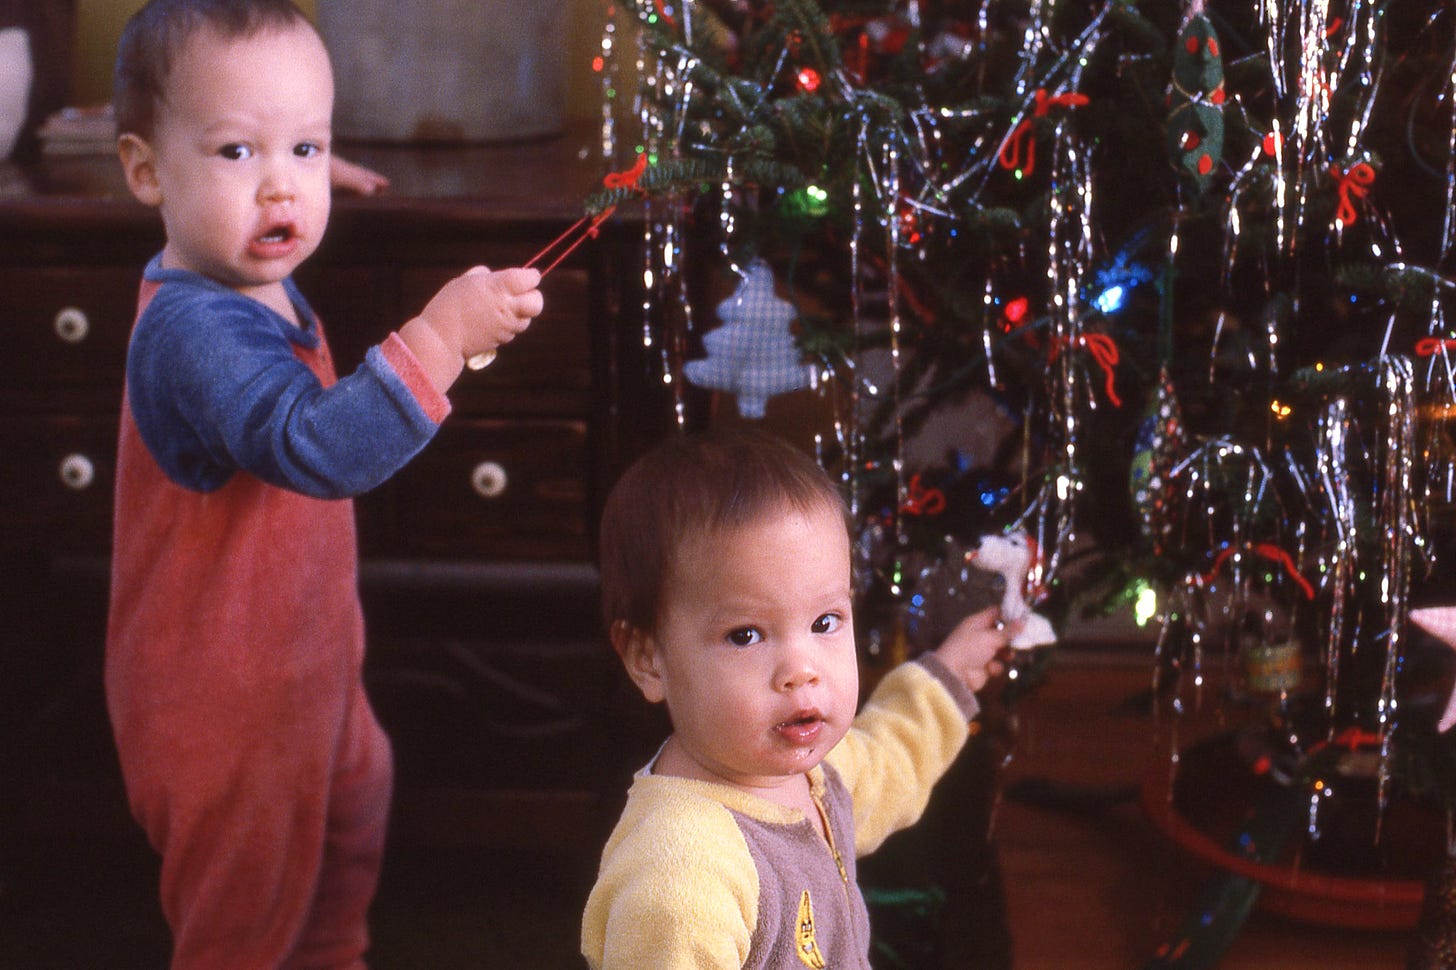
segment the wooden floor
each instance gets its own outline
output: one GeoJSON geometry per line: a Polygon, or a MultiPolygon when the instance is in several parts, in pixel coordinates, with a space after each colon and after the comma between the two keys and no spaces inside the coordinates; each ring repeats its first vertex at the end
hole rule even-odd
{"type": "MultiPolygon", "coordinates": [[[[1134,702],[1150,687],[1151,665],[1144,659],[1123,653],[1063,651],[1044,681],[1019,707],[1020,728],[1005,778],[1011,792],[1027,786],[1034,797],[1004,798],[994,826],[1007,899],[1015,966],[1019,970],[1129,970],[1146,966],[1158,947],[1174,937],[1191,912],[1210,875],[1154,829],[1137,801],[1111,795],[1140,783],[1150,768],[1167,764],[1167,719],[1156,720],[1147,705],[1134,702]],[[1071,809],[1033,795],[1050,784],[1081,792],[1088,803],[1071,809]],[[1097,804],[1097,793],[1107,793],[1106,804],[1097,804]]],[[[1341,970],[1394,970],[1405,967],[1410,932],[1346,930],[1300,923],[1256,909],[1218,965],[1219,970],[1341,970]]]]}

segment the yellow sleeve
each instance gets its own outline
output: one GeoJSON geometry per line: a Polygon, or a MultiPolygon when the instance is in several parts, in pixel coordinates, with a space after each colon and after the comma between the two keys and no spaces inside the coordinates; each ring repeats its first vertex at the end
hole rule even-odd
{"type": "Polygon", "coordinates": [[[846,737],[830,753],[826,761],[838,771],[849,790],[854,807],[857,857],[873,852],[891,834],[914,823],[924,811],[932,789],[962,749],[969,734],[968,722],[976,712],[974,697],[963,687],[958,691],[946,677],[932,673],[929,664],[914,662],[903,664],[885,676],[865,704],[846,737]]]}
{"type": "Polygon", "coordinates": [[[602,864],[583,917],[582,951],[593,970],[741,968],[747,958],[757,917],[759,883],[756,869],[738,826],[726,809],[710,800],[672,797],[630,800],[604,852],[602,864]]]}

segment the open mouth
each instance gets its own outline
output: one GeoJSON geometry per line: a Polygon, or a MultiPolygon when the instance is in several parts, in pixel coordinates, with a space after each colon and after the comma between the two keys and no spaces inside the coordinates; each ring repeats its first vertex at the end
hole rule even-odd
{"type": "Polygon", "coordinates": [[[295,252],[299,241],[299,233],[292,223],[281,223],[270,227],[264,232],[254,237],[249,246],[249,252],[254,258],[263,259],[287,258],[295,252]]]}
{"type": "Polygon", "coordinates": [[[824,715],[817,711],[799,711],[792,717],[776,724],[774,730],[794,744],[812,744],[824,727],[824,715]]]}
{"type": "Polygon", "coordinates": [[[825,725],[822,715],[814,711],[804,711],[776,725],[776,733],[790,744],[798,746],[809,746],[815,744],[821,736],[825,725]]]}

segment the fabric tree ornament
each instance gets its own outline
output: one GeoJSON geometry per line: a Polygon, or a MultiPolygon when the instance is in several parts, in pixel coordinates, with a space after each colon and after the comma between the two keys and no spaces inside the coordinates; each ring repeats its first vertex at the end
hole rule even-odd
{"type": "Polygon", "coordinates": [[[1225,98],[1223,65],[1218,38],[1209,19],[1202,12],[1195,12],[1189,18],[1180,34],[1175,54],[1167,130],[1168,147],[1175,167],[1200,191],[1204,190],[1221,159],[1224,139],[1224,122],[1222,111],[1225,98]]]}
{"type": "Polygon", "coordinates": [[[768,397],[811,386],[814,374],[813,366],[803,362],[803,355],[789,328],[797,314],[792,304],[776,296],[774,274],[768,264],[758,259],[748,266],[734,294],[719,304],[716,311],[722,325],[703,336],[707,357],[684,364],[685,378],[699,387],[735,394],[738,412],[744,418],[756,419],[764,417],[768,397]]]}

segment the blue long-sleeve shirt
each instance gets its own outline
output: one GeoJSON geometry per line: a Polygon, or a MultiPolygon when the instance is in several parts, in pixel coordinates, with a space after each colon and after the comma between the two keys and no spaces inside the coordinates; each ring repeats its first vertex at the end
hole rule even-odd
{"type": "Polygon", "coordinates": [[[357,371],[328,386],[296,355],[296,348],[315,350],[321,345],[318,320],[290,279],[284,284],[305,325],[299,328],[262,304],[191,271],[162,268],[159,256],[146,268],[145,279],[159,287],[136,323],[128,356],[127,381],[132,412],[144,443],[168,477],[183,487],[202,492],[215,491],[241,470],[268,483],[316,498],[352,497],[378,486],[411,459],[433,436],[446,405],[419,399],[380,346],[372,347],[357,371]]]}

